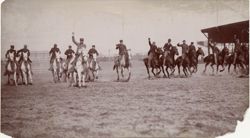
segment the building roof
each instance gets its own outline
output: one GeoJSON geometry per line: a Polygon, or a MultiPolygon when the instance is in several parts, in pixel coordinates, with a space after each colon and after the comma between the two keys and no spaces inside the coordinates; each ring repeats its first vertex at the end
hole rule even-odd
{"type": "Polygon", "coordinates": [[[209,38],[210,38],[214,41],[218,43],[233,43],[234,41],[234,35],[236,35],[238,39],[239,38],[241,42],[248,43],[249,41],[249,20],[245,21],[243,21],[229,24],[218,26],[213,27],[204,29],[201,30],[202,33],[207,33],[209,38]]]}

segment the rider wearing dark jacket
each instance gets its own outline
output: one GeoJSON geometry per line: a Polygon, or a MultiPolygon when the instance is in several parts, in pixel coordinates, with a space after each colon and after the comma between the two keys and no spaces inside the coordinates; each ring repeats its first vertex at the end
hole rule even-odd
{"type": "Polygon", "coordinates": [[[32,62],[29,57],[30,57],[30,52],[28,48],[27,49],[27,45],[24,45],[24,48],[17,51],[17,55],[19,55],[21,52],[21,57],[19,61],[19,62],[23,60],[23,56],[22,53],[25,52],[23,53],[28,53],[28,60],[31,64],[32,62]]]}
{"type": "Polygon", "coordinates": [[[98,57],[99,54],[97,50],[95,49],[95,45],[92,45],[92,48],[88,51],[89,57],[89,58],[93,58],[93,54],[96,54],[98,57]]]}
{"type": "Polygon", "coordinates": [[[6,70],[4,74],[5,75],[7,75],[7,65],[9,64],[10,60],[9,56],[8,58],[9,53],[14,53],[14,62],[16,62],[16,57],[15,59],[16,55],[16,50],[14,49],[14,45],[11,45],[9,51],[8,49],[5,55],[5,56],[7,59],[6,65],[5,66],[6,70]]]}
{"type": "Polygon", "coordinates": [[[56,58],[56,54],[55,53],[57,52],[61,53],[61,52],[59,48],[57,48],[57,44],[54,44],[54,45],[53,49],[52,47],[49,53],[50,57],[51,55],[50,62],[50,66],[49,70],[53,70],[52,69],[53,60],[56,58]]]}
{"type": "Polygon", "coordinates": [[[69,47],[65,52],[64,54],[68,57],[66,59],[68,60],[72,58],[73,56],[73,54],[75,54],[74,50],[72,50],[72,46],[69,46],[69,47]]]}
{"type": "MultiPolygon", "coordinates": [[[[154,41],[152,44],[150,38],[148,38],[148,42],[150,47],[150,49],[148,53],[148,66],[151,67],[151,63],[153,59],[154,57],[155,59],[155,55],[157,51],[157,47],[154,41]]],[[[157,65],[158,63],[159,62],[154,63],[157,65]]]]}

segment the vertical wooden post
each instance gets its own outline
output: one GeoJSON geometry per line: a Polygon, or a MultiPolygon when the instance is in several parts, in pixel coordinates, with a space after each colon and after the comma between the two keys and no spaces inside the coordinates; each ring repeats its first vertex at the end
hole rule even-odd
{"type": "Polygon", "coordinates": [[[208,40],[207,44],[208,50],[208,55],[210,55],[210,51],[209,40],[209,33],[208,36],[208,40]]]}

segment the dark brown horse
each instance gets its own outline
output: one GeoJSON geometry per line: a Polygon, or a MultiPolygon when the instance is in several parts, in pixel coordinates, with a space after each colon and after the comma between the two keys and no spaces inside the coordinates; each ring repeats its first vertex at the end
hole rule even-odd
{"type": "Polygon", "coordinates": [[[235,64],[233,64],[234,60],[234,54],[232,54],[229,56],[228,57],[226,60],[226,65],[228,65],[228,73],[230,73],[230,69],[231,65],[234,65],[234,70],[236,73],[236,67],[239,66],[243,69],[246,69],[244,68],[248,69],[249,65],[249,56],[248,47],[246,45],[242,45],[239,49],[239,51],[237,53],[238,56],[237,56],[235,64]]]}
{"type": "Polygon", "coordinates": [[[190,72],[190,75],[192,75],[190,63],[190,60],[188,54],[187,54],[183,60],[182,56],[180,56],[177,58],[175,62],[178,68],[178,73],[180,77],[180,67],[182,66],[183,67],[183,71],[186,77],[188,77],[188,75],[190,72]],[[189,70],[189,73],[188,72],[189,70]]]}
{"type": "Polygon", "coordinates": [[[148,75],[148,78],[151,78],[149,70],[150,67],[151,69],[151,71],[154,76],[155,76],[159,75],[162,70],[165,77],[166,75],[164,71],[163,64],[163,60],[161,60],[161,58],[163,54],[163,50],[161,48],[157,48],[156,54],[155,52],[153,58],[151,61],[151,65],[149,68],[148,61],[148,57],[143,59],[143,61],[146,67],[148,75]],[[156,73],[154,71],[154,69],[160,70],[156,73]]]}
{"type": "Polygon", "coordinates": [[[188,54],[190,61],[190,67],[194,68],[193,69],[192,73],[196,73],[198,69],[197,70],[198,66],[198,57],[201,56],[203,57],[204,55],[204,50],[203,52],[202,48],[199,47],[197,51],[193,50],[190,50],[188,54]]]}
{"type": "MultiPolygon", "coordinates": [[[[217,67],[217,74],[218,72],[219,66],[222,66],[223,69],[221,70],[220,71],[220,72],[224,71],[225,67],[224,69],[224,65],[225,60],[229,53],[229,49],[226,47],[224,47],[219,53],[217,56],[217,64],[218,62],[217,67]]],[[[204,74],[206,71],[206,69],[209,64],[210,64],[211,67],[213,71],[212,71],[214,74],[214,70],[213,65],[215,65],[214,55],[212,54],[209,55],[204,58],[205,66],[205,68],[203,72],[204,74]]]]}
{"type": "MultiPolygon", "coordinates": [[[[164,62],[162,61],[164,61],[163,57],[164,59],[165,57],[165,63],[163,63],[163,68],[165,66],[166,66],[165,70],[166,70],[168,77],[169,78],[170,78],[169,71],[168,73],[168,68],[170,68],[172,72],[171,71],[171,75],[174,73],[175,69],[175,55],[179,55],[178,50],[176,46],[173,46],[170,51],[170,52],[166,57],[162,56],[160,61],[164,62]]],[[[166,77],[165,73],[164,76],[165,77],[166,77]]]]}

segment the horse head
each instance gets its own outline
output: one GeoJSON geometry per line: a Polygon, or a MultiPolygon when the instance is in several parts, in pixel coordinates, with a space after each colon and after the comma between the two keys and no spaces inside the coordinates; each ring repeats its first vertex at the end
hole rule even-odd
{"type": "Polygon", "coordinates": [[[177,55],[178,57],[179,53],[178,50],[176,46],[173,46],[171,50],[171,53],[173,53],[173,55],[177,55]]]}
{"type": "Polygon", "coordinates": [[[26,52],[22,52],[23,59],[24,61],[28,61],[28,53],[26,52]]]}
{"type": "Polygon", "coordinates": [[[55,52],[55,58],[57,62],[60,62],[61,58],[61,55],[59,51],[57,52],[55,52]]]}
{"type": "Polygon", "coordinates": [[[196,52],[197,56],[201,55],[203,58],[205,56],[204,52],[201,47],[198,47],[198,50],[196,52]]]}
{"type": "Polygon", "coordinates": [[[95,52],[94,54],[92,54],[93,59],[95,62],[97,58],[97,54],[95,52]]]}
{"type": "Polygon", "coordinates": [[[15,53],[13,52],[8,54],[8,58],[12,61],[16,60],[15,59],[15,53]]]}

